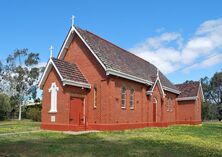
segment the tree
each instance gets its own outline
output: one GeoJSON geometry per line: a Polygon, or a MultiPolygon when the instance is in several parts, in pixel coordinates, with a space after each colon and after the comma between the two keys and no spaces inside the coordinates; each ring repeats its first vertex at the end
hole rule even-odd
{"type": "Polygon", "coordinates": [[[0,93],[0,120],[4,120],[6,117],[6,113],[10,111],[11,109],[10,103],[10,99],[6,94],[0,93]]]}
{"type": "Polygon", "coordinates": [[[215,103],[219,105],[221,102],[222,104],[222,93],[221,95],[222,91],[222,72],[216,72],[212,78],[211,81],[211,86],[214,92],[214,99],[215,103]]]}
{"type": "MultiPolygon", "coordinates": [[[[222,118],[222,84],[222,72],[216,72],[210,80],[208,77],[206,77],[201,79],[202,83],[202,85],[204,93],[205,100],[207,103],[205,105],[212,105],[213,110],[211,111],[221,122],[222,118]],[[216,113],[213,113],[215,110],[216,110],[216,113]],[[217,107],[214,107],[215,106],[217,107]]],[[[208,111],[207,107],[205,106],[205,112],[208,111]]]]}
{"type": "MultiPolygon", "coordinates": [[[[0,63],[0,81],[1,83],[2,77],[1,78],[2,75],[2,68],[3,66],[1,60],[0,63]]],[[[0,91],[1,93],[2,91],[2,87],[0,83],[0,91]]]]}
{"type": "Polygon", "coordinates": [[[183,83],[194,83],[194,81],[192,80],[187,80],[183,83]]]}
{"type": "Polygon", "coordinates": [[[26,103],[27,100],[35,99],[37,94],[37,89],[38,79],[40,71],[40,68],[36,67],[36,66],[39,62],[39,54],[37,53],[33,53],[28,51],[28,49],[17,49],[11,54],[7,57],[6,62],[6,63],[3,67],[1,76],[3,81],[2,82],[3,89],[5,93],[6,93],[12,97],[17,99],[18,103],[19,111],[19,120],[21,120],[21,115],[22,105],[26,103]]]}

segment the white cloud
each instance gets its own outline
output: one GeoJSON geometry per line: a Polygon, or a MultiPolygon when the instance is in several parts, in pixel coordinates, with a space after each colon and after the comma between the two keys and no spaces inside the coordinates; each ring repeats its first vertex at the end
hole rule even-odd
{"type": "Polygon", "coordinates": [[[136,53],[136,54],[157,66],[160,70],[164,72],[165,74],[173,72],[179,69],[183,69],[184,72],[189,72],[191,69],[206,68],[222,62],[222,19],[217,19],[211,20],[205,22],[201,24],[192,37],[185,42],[184,42],[181,34],[176,32],[171,32],[163,33],[159,36],[151,37],[147,39],[143,42],[135,45],[130,51],[136,53]],[[213,54],[215,56],[209,56],[213,54]]]}
{"type": "Polygon", "coordinates": [[[215,65],[222,62],[222,54],[217,54],[212,56],[211,56],[204,60],[199,63],[196,63],[187,67],[185,67],[182,71],[185,73],[187,73],[194,69],[204,69],[215,65]]]}
{"type": "Polygon", "coordinates": [[[40,67],[45,67],[47,63],[48,62],[42,62],[38,63],[39,64],[35,67],[42,68],[40,67]]]}
{"type": "Polygon", "coordinates": [[[159,27],[161,28],[157,28],[155,31],[159,33],[164,31],[166,29],[163,27],[159,27]]]}

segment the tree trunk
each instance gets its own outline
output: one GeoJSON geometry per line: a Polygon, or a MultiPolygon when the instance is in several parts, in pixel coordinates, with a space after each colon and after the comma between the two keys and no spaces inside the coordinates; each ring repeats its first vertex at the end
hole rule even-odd
{"type": "Polygon", "coordinates": [[[21,103],[19,103],[19,116],[18,120],[21,120],[21,113],[22,113],[21,109],[22,109],[21,103]]]}

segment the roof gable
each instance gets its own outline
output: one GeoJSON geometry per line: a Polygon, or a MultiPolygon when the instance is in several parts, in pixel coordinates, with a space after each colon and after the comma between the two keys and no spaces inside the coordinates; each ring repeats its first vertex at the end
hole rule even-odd
{"type": "Polygon", "coordinates": [[[178,100],[183,100],[187,99],[188,100],[192,100],[190,99],[196,100],[196,99],[198,95],[198,93],[200,93],[202,97],[203,101],[204,99],[204,98],[201,82],[197,81],[193,82],[192,82],[180,84],[176,84],[176,85],[181,92],[182,93],[178,96],[178,100]]]}
{"type": "Polygon", "coordinates": [[[149,95],[152,95],[156,86],[157,85],[160,91],[162,97],[164,98],[165,96],[166,95],[162,86],[162,84],[159,77],[159,71],[157,71],[157,75],[156,80],[152,87],[150,91],[147,91],[148,96],[149,95]]]}
{"type": "Polygon", "coordinates": [[[43,88],[43,86],[50,72],[52,67],[54,67],[61,80],[63,83],[63,85],[70,85],[87,88],[90,88],[90,84],[88,84],[88,82],[78,68],[75,64],[72,64],[63,60],[61,60],[54,58],[50,58],[50,59],[48,62],[44,72],[40,80],[39,84],[40,88],[43,88]]]}

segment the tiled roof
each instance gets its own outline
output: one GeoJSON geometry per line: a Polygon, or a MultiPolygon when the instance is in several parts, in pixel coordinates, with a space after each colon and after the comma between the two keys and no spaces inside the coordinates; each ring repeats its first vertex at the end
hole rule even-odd
{"type": "MultiPolygon", "coordinates": [[[[154,82],[156,77],[157,69],[154,65],[131,53],[125,50],[94,34],[86,30],[83,30],[77,27],[76,28],[77,30],[82,37],[85,41],[90,47],[100,60],[105,66],[105,67],[138,77],[142,79],[154,82]]],[[[160,74],[159,74],[162,85],[169,88],[176,90],[178,90],[176,86],[174,85],[160,72],[160,74]]]]}
{"type": "Polygon", "coordinates": [[[66,61],[54,58],[52,58],[53,63],[54,63],[58,70],[61,75],[62,75],[63,79],[66,79],[72,81],[80,82],[84,83],[88,83],[84,76],[83,75],[75,64],[72,64],[66,61]]]}
{"type": "Polygon", "coordinates": [[[194,82],[180,84],[176,84],[176,86],[181,92],[179,96],[178,97],[178,98],[189,97],[193,97],[197,96],[200,83],[201,82],[196,81],[194,82]]]}

